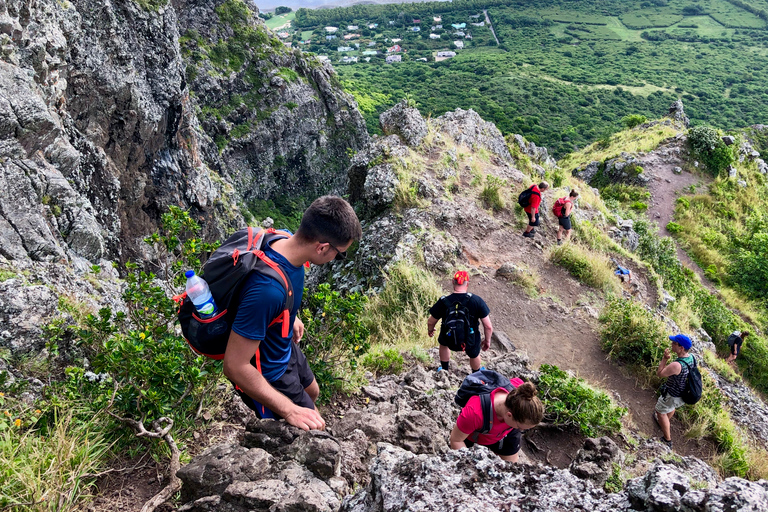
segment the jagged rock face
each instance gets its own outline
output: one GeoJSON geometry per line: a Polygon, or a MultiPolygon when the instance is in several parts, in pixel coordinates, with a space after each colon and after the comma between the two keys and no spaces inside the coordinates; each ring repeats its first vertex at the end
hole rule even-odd
{"type": "Polygon", "coordinates": [[[488,151],[505,162],[510,163],[513,159],[501,133],[494,124],[483,120],[478,113],[471,109],[469,110],[458,109],[455,111],[446,113],[435,120],[435,128],[443,132],[457,144],[466,146],[473,150],[484,149],[488,151]]]}
{"type": "MultiPolygon", "coordinates": [[[[186,97],[182,60],[177,47],[178,30],[175,11],[169,7],[150,14],[133,2],[99,4],[83,1],[5,1],[2,8],[14,29],[3,43],[5,62],[0,63],[0,179],[5,183],[0,201],[0,230],[4,256],[15,259],[56,260],[82,258],[96,263],[102,257],[114,258],[134,254],[138,239],[155,229],[159,216],[170,204],[187,206],[206,218],[219,192],[199,159],[194,123],[186,97]]],[[[209,222],[214,232],[218,223],[209,222]]]]}
{"type": "Polygon", "coordinates": [[[604,485],[611,473],[614,464],[621,464],[624,459],[624,454],[614,442],[609,437],[603,437],[598,439],[587,439],[584,446],[577,454],[569,469],[572,473],[580,478],[591,480],[598,486],[604,485]]]}
{"type": "Polygon", "coordinates": [[[675,120],[673,121],[681,122],[686,129],[689,125],[690,121],[684,111],[684,108],[682,100],[676,100],[669,108],[668,114],[665,116],[675,120]]]}
{"type": "MultiPolygon", "coordinates": [[[[58,261],[140,258],[142,237],[157,230],[161,214],[172,204],[190,210],[206,229],[205,238],[220,238],[226,231],[244,223],[237,205],[250,198],[299,195],[308,197],[346,189],[349,154],[368,141],[364,122],[351,97],[341,91],[332,69],[287,48],[271,36],[241,0],[188,2],[180,0],[149,13],[132,1],[113,3],[8,0],[0,4],[0,56],[0,253],[7,258],[58,261]],[[243,25],[252,28],[253,40],[239,70],[225,52],[223,68],[207,61],[191,66],[180,50],[178,34],[194,32],[202,45],[215,55],[241,34],[243,25]],[[244,19],[229,15],[223,22],[215,9],[224,5],[237,8],[221,13],[246,12],[244,19]],[[226,106],[227,114],[220,120],[212,113],[226,106]],[[214,144],[226,137],[222,156],[214,144]],[[236,138],[231,130],[241,126],[236,138]],[[189,89],[186,74],[193,78],[189,89]]],[[[184,55],[194,58],[187,36],[184,55]]]]}
{"type": "Polygon", "coordinates": [[[238,0],[174,0],[174,5],[179,13],[182,50],[187,60],[187,75],[203,128],[210,139],[215,141],[222,154],[206,154],[211,166],[222,167],[244,200],[299,196],[309,199],[326,192],[343,193],[348,185],[346,171],[351,155],[369,141],[365,124],[353,98],[342,91],[332,68],[311,57],[304,56],[301,51],[289,49],[267,31],[252,4],[238,0]]]}

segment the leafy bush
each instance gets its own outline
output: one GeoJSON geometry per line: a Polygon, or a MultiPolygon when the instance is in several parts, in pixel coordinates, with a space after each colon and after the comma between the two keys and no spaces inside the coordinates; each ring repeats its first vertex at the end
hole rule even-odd
{"type": "Polygon", "coordinates": [[[648,120],[646,116],[639,114],[632,114],[626,116],[622,118],[622,123],[626,128],[630,129],[644,123],[648,120]]]}
{"type": "Polygon", "coordinates": [[[630,204],[630,208],[637,211],[642,212],[646,211],[648,208],[648,204],[644,202],[640,201],[636,201],[630,204]]]}
{"type": "Polygon", "coordinates": [[[301,313],[305,326],[305,335],[301,342],[301,346],[320,386],[322,400],[327,401],[335,391],[341,390],[341,382],[348,373],[354,371],[357,367],[358,358],[365,354],[369,349],[369,330],[361,317],[367,302],[367,297],[356,292],[343,297],[338,291],[331,290],[329,283],[321,283],[316,292],[307,298],[307,306],[301,313]]]}
{"type": "Polygon", "coordinates": [[[743,292],[753,298],[768,299],[768,264],[768,233],[763,232],[755,234],[736,254],[729,267],[730,279],[733,284],[743,292]]]}
{"type": "Polygon", "coordinates": [[[542,396],[545,407],[545,417],[555,425],[572,426],[577,427],[582,434],[589,437],[595,437],[614,434],[620,431],[622,426],[621,419],[628,411],[624,408],[616,406],[606,393],[592,388],[582,379],[574,377],[555,366],[543,364],[540,368],[539,390],[542,396]]]}
{"type": "Polygon", "coordinates": [[[712,175],[717,176],[734,162],[734,149],[737,145],[728,146],[724,143],[717,131],[713,128],[706,126],[695,126],[690,129],[688,135],[688,141],[695,156],[699,158],[705,165],[712,175]]]}
{"type": "Polygon", "coordinates": [[[622,298],[615,298],[608,301],[600,316],[600,321],[603,325],[601,332],[602,348],[607,351],[612,360],[636,366],[641,373],[648,377],[655,379],[655,370],[663,354],[667,337],[662,323],[640,303],[622,298]]]}
{"type": "Polygon", "coordinates": [[[675,234],[680,233],[683,229],[681,225],[674,222],[669,222],[666,227],[667,231],[673,234],[675,234]]]}
{"type": "Polygon", "coordinates": [[[363,366],[372,372],[376,375],[397,374],[402,372],[405,362],[403,357],[396,349],[390,348],[384,348],[379,350],[369,352],[363,357],[362,362],[363,366]]]}
{"type": "Polygon", "coordinates": [[[552,262],[564,268],[574,277],[584,284],[608,291],[617,291],[618,285],[614,275],[605,256],[601,254],[588,251],[574,244],[570,243],[555,247],[550,253],[549,257],[552,262]]]}

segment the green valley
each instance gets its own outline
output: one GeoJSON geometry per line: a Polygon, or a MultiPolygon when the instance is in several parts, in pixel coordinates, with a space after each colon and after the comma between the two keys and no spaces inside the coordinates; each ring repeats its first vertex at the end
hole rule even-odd
{"type": "Polygon", "coordinates": [[[682,98],[693,124],[705,123],[724,128],[749,125],[764,121],[768,112],[766,79],[768,75],[768,1],[721,0],[585,1],[514,2],[458,0],[451,3],[439,2],[392,5],[361,5],[345,8],[314,10],[300,9],[294,18],[292,42],[333,62],[345,87],[357,97],[371,132],[378,132],[378,115],[408,94],[416,99],[423,114],[435,116],[456,108],[472,108],[494,123],[505,133],[520,133],[560,156],[621,129],[621,118],[631,112],[654,117],[675,99],[682,98]],[[454,52],[456,56],[442,57],[437,52],[454,52]]]}

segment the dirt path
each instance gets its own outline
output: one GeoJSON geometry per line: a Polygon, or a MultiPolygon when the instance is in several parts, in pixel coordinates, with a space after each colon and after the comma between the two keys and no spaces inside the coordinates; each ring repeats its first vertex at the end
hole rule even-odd
{"type": "MultiPolygon", "coordinates": [[[[644,171],[651,179],[648,188],[651,194],[651,199],[647,213],[650,220],[658,222],[660,235],[670,237],[671,233],[667,229],[667,224],[673,220],[676,201],[684,192],[690,192],[692,186],[698,188],[705,187],[711,181],[705,177],[685,171],[675,172],[675,168],[682,169],[684,165],[684,149],[681,142],[676,141],[668,145],[662,145],[657,150],[642,157],[641,160],[644,171]]],[[[676,243],[678,257],[684,265],[697,273],[701,279],[702,283],[712,292],[716,291],[705,275],[703,270],[676,243]]]]}
{"type": "MultiPolygon", "coordinates": [[[[504,332],[518,349],[527,353],[534,368],[545,363],[569,370],[589,383],[609,391],[630,412],[626,421],[646,437],[657,437],[662,435],[651,417],[656,401],[656,393],[643,387],[621,367],[608,361],[599,338],[599,325],[596,316],[602,305],[602,292],[580,284],[561,268],[550,264],[545,253],[555,240],[556,227],[542,224],[535,239],[541,244],[522,237],[511,216],[502,217],[498,227],[489,231],[485,237],[468,235],[481,227],[469,222],[451,234],[462,239],[465,259],[484,274],[470,282],[470,291],[482,297],[490,308],[494,328],[504,332]],[[531,299],[522,288],[512,283],[494,278],[495,270],[505,262],[527,266],[540,276],[540,297],[531,299]]],[[[714,454],[710,445],[684,439],[684,430],[679,422],[672,421],[676,453],[706,458],[714,454]]],[[[581,446],[579,441],[568,437],[546,435],[546,441],[565,451],[556,457],[554,449],[551,463],[563,467],[581,446]]],[[[644,299],[653,303],[657,294],[647,281],[641,281],[641,288],[644,299]]],[[[450,280],[442,284],[449,292],[450,280]]]]}

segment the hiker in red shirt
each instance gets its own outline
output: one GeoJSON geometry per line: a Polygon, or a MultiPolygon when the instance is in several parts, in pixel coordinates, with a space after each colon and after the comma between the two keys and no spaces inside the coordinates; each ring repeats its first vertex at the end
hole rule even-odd
{"type": "Polygon", "coordinates": [[[573,209],[573,205],[572,201],[580,195],[575,189],[570,191],[568,196],[558,199],[553,207],[553,212],[558,218],[559,227],[557,235],[557,244],[561,246],[564,234],[565,241],[569,239],[572,230],[571,215],[573,209]]]}
{"type": "Polygon", "coordinates": [[[533,238],[535,235],[535,227],[540,225],[539,216],[539,208],[541,201],[541,193],[549,188],[549,184],[545,181],[543,181],[537,185],[535,184],[528,189],[531,191],[528,201],[528,205],[524,206],[524,210],[527,214],[529,221],[528,225],[523,235],[524,237],[533,238]]]}
{"type": "Polygon", "coordinates": [[[492,420],[490,431],[486,434],[481,434],[484,422],[480,396],[472,396],[463,408],[450,435],[450,448],[455,449],[471,447],[476,443],[487,447],[505,461],[518,462],[522,431],[534,428],[544,417],[544,406],[536,394],[536,387],[530,382],[523,383],[520,379],[512,379],[511,384],[516,388],[509,392],[500,386],[491,392],[492,420]]]}

